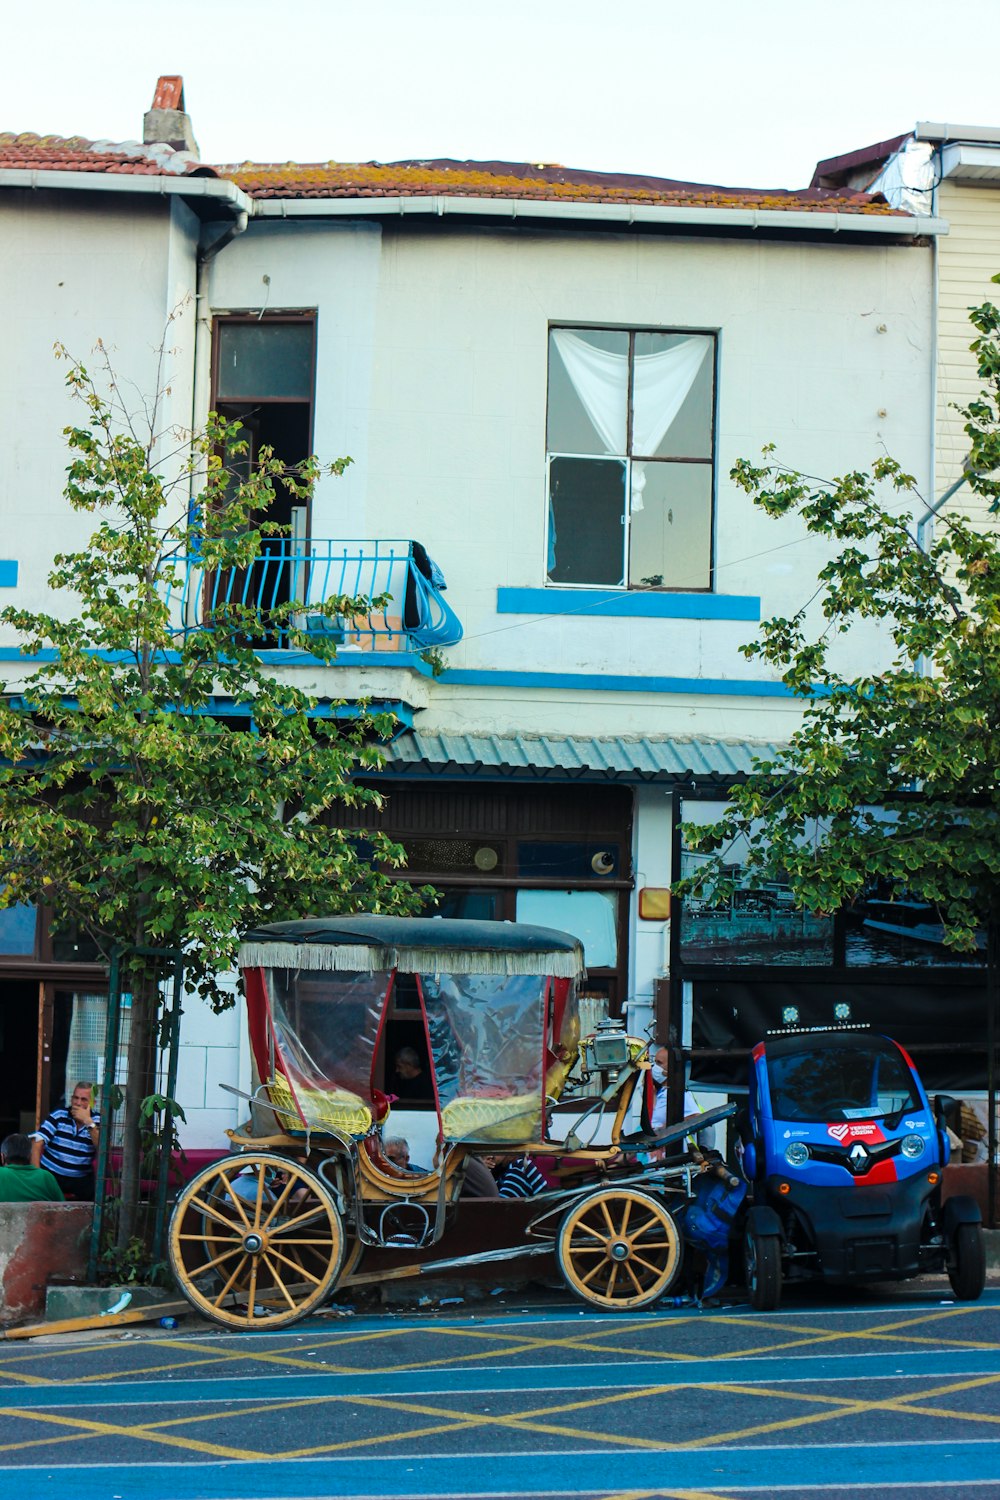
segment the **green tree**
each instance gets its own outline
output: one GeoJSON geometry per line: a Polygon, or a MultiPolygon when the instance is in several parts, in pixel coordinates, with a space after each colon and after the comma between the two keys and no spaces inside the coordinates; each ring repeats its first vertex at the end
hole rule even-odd
{"type": "MultiPolygon", "coordinates": [[[[259,562],[268,537],[283,530],[267,517],[281,487],[303,501],[321,470],[315,459],[289,469],[267,449],[250,468],[238,425],[212,418],[197,436],[159,431],[162,390],[141,409],[142,428],[129,411],[120,384],[102,351],[101,387],[80,363],[70,359],[67,382],[86,415],[69,429],[68,505],[99,521],[86,549],[56,557],[48,585],[64,604],[58,615],[8,607],[0,618],[18,633],[23,654],[41,661],[0,709],[0,903],[41,903],[95,940],[104,956],[121,947],[132,998],[118,1246],[129,1244],[139,1192],[142,1098],[150,1093],[159,998],[158,975],[130,952],[147,947],[184,950],[187,986],[221,1009],[233,1001],[220,979],[234,964],[238,933],[248,925],[320,912],[407,911],[421,899],[386,871],[403,863],[402,850],[376,832],[363,848],[336,826],[336,809],[382,799],[354,778],[381,765],[380,743],[395,725],[389,714],[365,710],[357,718],[322,715],[314,698],[266,668],[260,653],[281,629],[292,644],[330,659],[335,646],[297,633],[293,602],[262,609],[221,588],[194,630],[179,630],[175,604],[187,558],[199,558],[207,577],[240,580],[259,562]],[[245,709],[243,720],[228,722],[215,711],[221,699],[245,709]]],[[[340,596],[326,601],[321,612],[331,617],[365,615],[386,600],[340,596]]],[[[349,459],[328,466],[339,475],[349,459]]]]}
{"type": "MultiPolygon", "coordinates": [[[[1000,536],[991,521],[979,526],[953,514],[941,514],[929,547],[914,520],[929,511],[912,478],[890,457],[827,482],[783,468],[766,448],[764,465],[738,462],[731,476],[768,515],[780,520],[794,514],[832,548],[813,595],[792,618],[770,618],[743,653],[770,665],[805,706],[800,725],[772,759],[758,759],[748,779],[733,788],[727,814],[713,825],[684,827],[686,845],[704,856],[696,872],[674,887],[681,894],[716,900],[732,889],[730,850],[739,842],[743,883],[786,880],[798,907],[825,914],[850,906],[876,880],[935,907],[949,946],[974,952],[979,931],[987,930],[989,1003],[987,1049],[992,1082],[1000,956],[1000,536]],[[842,670],[839,642],[862,622],[878,622],[886,661],[861,674],[842,670]]],[[[963,413],[970,444],[967,483],[995,510],[1000,485],[1000,312],[989,303],[971,312],[982,393],[963,413]]]]}

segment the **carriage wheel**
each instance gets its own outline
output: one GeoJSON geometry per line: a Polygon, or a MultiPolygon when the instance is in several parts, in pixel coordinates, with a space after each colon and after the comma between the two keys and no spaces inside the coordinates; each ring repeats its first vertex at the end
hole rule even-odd
{"type": "Polygon", "coordinates": [[[336,1280],[344,1259],[345,1237],[338,1210],[329,1189],[314,1173],[292,1161],[270,1153],[248,1152],[211,1165],[188,1183],[178,1199],[170,1224],[169,1249],[171,1266],[181,1288],[197,1310],[218,1323],[235,1328],[288,1326],[323,1304],[336,1280]]]}
{"type": "Polygon", "coordinates": [[[347,1236],[344,1259],[337,1280],[335,1290],[341,1289],[346,1281],[356,1272],[362,1257],[364,1246],[359,1237],[347,1236]]]}
{"type": "Polygon", "coordinates": [[[648,1194],[637,1190],[605,1188],[595,1192],[574,1205],[565,1215],[557,1233],[556,1250],[559,1267],[570,1290],[581,1299],[604,1309],[633,1309],[649,1305],[667,1291],[681,1266],[681,1240],[673,1219],[663,1204],[648,1194]]]}

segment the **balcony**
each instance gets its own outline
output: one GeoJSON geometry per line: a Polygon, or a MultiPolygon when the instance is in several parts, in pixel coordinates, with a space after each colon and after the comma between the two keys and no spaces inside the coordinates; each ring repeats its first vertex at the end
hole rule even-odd
{"type": "MultiPolygon", "coordinates": [[[[202,629],[207,614],[229,603],[256,608],[265,622],[276,607],[294,603],[293,629],[344,652],[412,653],[456,644],[463,637],[461,622],[442,596],[443,580],[421,545],[411,540],[308,540],[292,537],[264,537],[258,559],[247,569],[209,570],[197,556],[173,558],[177,583],[167,588],[166,600],[178,636],[202,629]],[[319,611],[330,599],[389,596],[385,607],[362,615],[327,617],[319,611]]],[[[267,646],[271,649],[292,649],[288,628],[268,628],[267,646]]]]}

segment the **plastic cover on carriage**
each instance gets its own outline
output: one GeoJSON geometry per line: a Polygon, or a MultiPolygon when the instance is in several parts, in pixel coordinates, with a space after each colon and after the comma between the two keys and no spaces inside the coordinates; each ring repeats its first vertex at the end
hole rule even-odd
{"type": "Polygon", "coordinates": [[[400,976],[411,976],[422,1021],[441,1139],[479,1144],[526,1144],[543,1138],[547,1098],[557,1097],[576,1057],[580,1031],[575,984],[583,972],[582,947],[575,938],[555,930],[519,924],[427,918],[352,916],[274,924],[248,933],[240,947],[255,1068],[280,1127],[290,1132],[315,1131],[361,1137],[386,1115],[389,1101],[375,1081],[385,1029],[400,976]]]}

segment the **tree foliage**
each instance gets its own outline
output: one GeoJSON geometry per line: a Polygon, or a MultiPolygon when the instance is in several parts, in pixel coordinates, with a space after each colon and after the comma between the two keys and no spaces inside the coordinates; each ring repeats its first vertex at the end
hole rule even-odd
{"type": "MultiPolygon", "coordinates": [[[[72,510],[94,518],[98,525],[85,549],[57,556],[48,583],[60,606],[51,613],[9,607],[0,616],[38,665],[0,708],[0,904],[42,904],[95,941],[102,954],[121,947],[133,996],[125,1120],[124,1205],[138,1192],[136,1154],[142,1098],[152,1090],[149,1068],[157,1005],[157,976],[129,952],[144,947],[184,950],[187,985],[221,1008],[233,1002],[224,975],[233,968],[239,931],[250,925],[320,912],[407,911],[421,898],[387,873],[402,863],[402,850],[378,833],[366,834],[364,847],[337,827],[337,808],[381,801],[379,792],[358,785],[355,774],[376,771],[395,721],[372,707],[355,718],[324,715],[313,697],[265,662],[261,652],[279,630],[310,655],[333,656],[334,646],[297,633],[294,602],[263,610],[221,589],[215,607],[204,606],[198,628],[181,630],[169,596],[178,589],[186,558],[198,557],[208,575],[245,577],[278,527],[268,514],[282,487],[301,503],[321,470],[314,459],[289,470],[267,449],[250,466],[239,426],[213,417],[199,435],[159,431],[160,390],[135,419],[105,356],[100,388],[81,363],[69,360],[67,383],[84,410],[80,423],[65,430],[71,458],[65,495],[72,510]],[[217,712],[222,702],[243,712],[233,719],[217,712]]],[[[341,597],[325,601],[324,614],[353,618],[386,601],[341,597]]],[[[128,1213],[118,1231],[128,1241],[128,1213]]],[[[339,474],[349,459],[328,466],[339,474]]]]}
{"type": "MultiPolygon", "coordinates": [[[[727,816],[710,826],[685,827],[687,845],[708,858],[677,889],[711,899],[731,886],[730,850],[739,843],[743,883],[786,880],[799,907],[826,914],[850,905],[876,882],[936,907],[949,945],[970,952],[983,925],[996,927],[1000,908],[1000,549],[997,530],[950,513],[939,516],[932,544],[921,547],[914,520],[927,510],[912,478],[890,457],[827,482],[785,469],[767,448],[763,465],[738,462],[731,476],[770,517],[795,516],[832,547],[812,598],[790,618],[770,618],[743,653],[770,665],[805,706],[800,726],[772,760],[758,760],[750,777],[734,788],[727,816]],[[879,622],[889,660],[859,674],[839,667],[839,640],[863,621],[879,622]],[[823,618],[818,631],[809,609],[817,599],[823,618]]],[[[971,446],[968,483],[995,507],[1000,484],[1000,313],[990,303],[972,312],[979,336],[973,346],[985,389],[964,413],[971,446]]]]}

